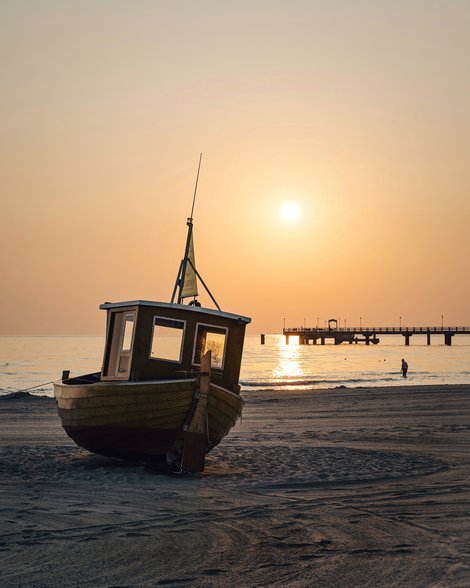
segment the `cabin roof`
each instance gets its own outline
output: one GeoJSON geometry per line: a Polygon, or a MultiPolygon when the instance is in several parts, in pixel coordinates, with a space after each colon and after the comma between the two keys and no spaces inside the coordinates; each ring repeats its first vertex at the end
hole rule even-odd
{"type": "Polygon", "coordinates": [[[218,316],[230,319],[240,320],[247,324],[251,322],[251,318],[236,314],[195,306],[160,302],[141,300],[133,300],[135,301],[112,302],[106,302],[100,305],[99,309],[105,309],[120,308],[132,306],[148,306],[158,308],[169,308],[210,315],[218,316]]]}

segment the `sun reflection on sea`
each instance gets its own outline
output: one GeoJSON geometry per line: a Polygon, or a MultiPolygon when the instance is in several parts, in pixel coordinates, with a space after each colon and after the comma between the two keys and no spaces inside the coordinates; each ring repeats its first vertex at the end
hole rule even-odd
{"type": "Polygon", "coordinates": [[[290,344],[286,344],[283,336],[279,337],[278,346],[277,363],[274,367],[273,372],[273,377],[280,379],[294,379],[301,378],[305,375],[302,367],[301,358],[301,350],[300,346],[291,340],[290,344]]]}

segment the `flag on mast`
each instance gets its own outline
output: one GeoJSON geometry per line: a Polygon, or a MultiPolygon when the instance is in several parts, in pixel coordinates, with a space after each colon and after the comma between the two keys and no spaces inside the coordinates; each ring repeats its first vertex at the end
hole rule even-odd
{"type": "Polygon", "coordinates": [[[186,265],[184,279],[184,283],[182,287],[180,297],[184,298],[196,296],[198,295],[197,286],[197,277],[194,268],[196,267],[195,260],[194,248],[193,239],[193,235],[191,231],[191,234],[188,252],[188,259],[184,261],[186,265]],[[191,263],[187,263],[189,259],[191,263]]]}

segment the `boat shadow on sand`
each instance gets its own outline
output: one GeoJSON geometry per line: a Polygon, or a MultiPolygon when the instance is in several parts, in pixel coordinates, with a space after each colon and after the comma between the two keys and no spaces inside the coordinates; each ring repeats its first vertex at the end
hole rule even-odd
{"type": "Polygon", "coordinates": [[[360,484],[434,474],[447,468],[447,464],[441,460],[419,455],[347,448],[313,447],[303,449],[284,447],[254,448],[218,447],[208,456],[204,473],[178,475],[162,464],[129,461],[92,454],[80,448],[67,445],[49,446],[4,446],[0,448],[0,460],[2,464],[0,480],[22,482],[54,482],[64,484],[77,484],[152,485],[164,483],[164,478],[184,478],[210,481],[211,485],[238,485],[250,489],[294,489],[323,486],[360,484]]]}

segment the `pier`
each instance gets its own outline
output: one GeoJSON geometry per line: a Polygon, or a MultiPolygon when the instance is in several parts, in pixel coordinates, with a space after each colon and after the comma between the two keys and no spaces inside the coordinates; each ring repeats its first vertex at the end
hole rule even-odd
{"type": "Polygon", "coordinates": [[[410,345],[410,340],[413,335],[426,335],[427,345],[431,345],[431,336],[443,336],[445,345],[452,346],[452,338],[456,335],[470,335],[470,327],[464,327],[460,326],[452,327],[390,327],[337,327],[333,319],[327,327],[300,327],[288,328],[284,327],[283,332],[287,345],[289,342],[289,337],[296,336],[299,338],[299,344],[305,345],[312,344],[319,344],[324,345],[327,339],[333,339],[335,346],[345,342],[351,344],[364,343],[367,345],[374,344],[378,344],[380,340],[379,336],[396,335],[402,335],[406,346],[410,345]]]}

